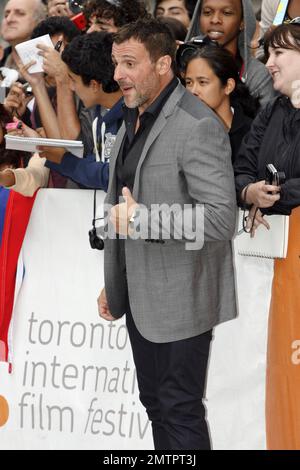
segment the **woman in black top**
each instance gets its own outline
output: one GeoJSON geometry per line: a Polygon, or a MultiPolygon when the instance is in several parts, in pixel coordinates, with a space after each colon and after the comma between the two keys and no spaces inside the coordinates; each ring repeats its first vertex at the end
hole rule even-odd
{"type": "Polygon", "coordinates": [[[266,230],[260,224],[268,225],[263,218],[263,214],[291,214],[290,219],[289,241],[287,258],[275,261],[272,295],[269,317],[266,405],[267,441],[268,449],[300,449],[300,402],[298,397],[300,388],[299,352],[300,332],[300,154],[300,25],[296,24],[281,25],[272,31],[267,39],[269,58],[266,65],[273,78],[274,88],[280,95],[266,106],[253,122],[250,132],[244,141],[235,163],[236,185],[239,204],[247,203],[251,207],[249,224],[252,228],[252,234],[255,235],[255,230],[266,230]],[[285,173],[286,181],[280,187],[265,184],[265,166],[272,163],[277,170],[285,173]]]}
{"type": "Polygon", "coordinates": [[[220,47],[216,44],[208,44],[195,50],[192,54],[188,55],[184,63],[185,67],[184,76],[186,88],[194,94],[199,99],[208,105],[219,117],[228,131],[232,150],[232,162],[234,162],[243,138],[250,128],[253,119],[259,106],[258,101],[251,96],[246,86],[241,82],[237,65],[231,54],[226,50],[220,47]]]}

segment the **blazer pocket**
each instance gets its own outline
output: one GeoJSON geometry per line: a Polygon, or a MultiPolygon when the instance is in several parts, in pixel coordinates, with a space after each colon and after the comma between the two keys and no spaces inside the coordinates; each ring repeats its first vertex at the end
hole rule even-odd
{"type": "Polygon", "coordinates": [[[158,161],[160,160],[152,162],[147,162],[146,166],[145,164],[145,169],[157,167],[158,168],[172,166],[174,166],[175,162],[171,160],[169,161],[158,161]]]}

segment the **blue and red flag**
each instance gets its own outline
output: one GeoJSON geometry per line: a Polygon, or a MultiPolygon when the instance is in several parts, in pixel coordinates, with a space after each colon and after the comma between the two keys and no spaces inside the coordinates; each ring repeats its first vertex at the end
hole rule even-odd
{"type": "Polygon", "coordinates": [[[10,190],[0,187],[0,361],[8,362],[9,347],[8,344],[8,336],[9,328],[12,316],[16,278],[18,258],[24,238],[35,198],[35,194],[33,197],[25,197],[20,194],[10,190]]]}

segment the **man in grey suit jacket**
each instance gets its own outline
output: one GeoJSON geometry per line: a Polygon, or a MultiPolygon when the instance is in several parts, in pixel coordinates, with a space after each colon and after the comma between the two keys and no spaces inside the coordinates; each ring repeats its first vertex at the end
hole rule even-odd
{"type": "Polygon", "coordinates": [[[155,20],[140,21],[121,28],[113,45],[113,59],[115,63],[115,77],[123,92],[125,104],[125,121],[117,136],[110,162],[110,181],[105,204],[111,205],[111,221],[119,238],[105,240],[105,286],[98,299],[100,315],[107,320],[113,320],[125,314],[136,367],[141,399],[152,423],[155,449],[210,449],[210,443],[203,402],[208,358],[213,326],[236,317],[236,310],[231,243],[235,227],[236,202],[229,140],[223,126],[212,111],[185,90],[174,74],[175,45],[166,27],[155,20]],[[140,238],[129,236],[142,206],[144,210],[143,219],[150,228],[140,238]],[[175,204],[175,214],[165,218],[167,208],[175,204]],[[182,211],[183,219],[177,216],[176,212],[182,211]],[[126,202],[117,200],[122,194],[126,202]]]}

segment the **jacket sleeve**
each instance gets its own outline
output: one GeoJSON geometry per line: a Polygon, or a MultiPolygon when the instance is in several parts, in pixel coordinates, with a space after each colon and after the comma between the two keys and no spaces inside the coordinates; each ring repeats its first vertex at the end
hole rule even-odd
{"type": "Polygon", "coordinates": [[[290,215],[292,209],[296,207],[300,206],[300,178],[292,178],[285,182],[287,183],[281,185],[280,200],[275,203],[272,207],[260,210],[265,214],[269,215],[274,214],[281,214],[290,215]]]}
{"type": "Polygon", "coordinates": [[[21,168],[10,170],[4,170],[7,171],[13,171],[15,178],[15,185],[8,188],[13,190],[25,196],[30,197],[34,194],[37,189],[41,187],[47,187],[49,176],[49,169],[45,167],[45,158],[40,158],[38,154],[34,154],[26,168],[21,168]]]}
{"type": "Polygon", "coordinates": [[[241,194],[246,185],[258,181],[258,163],[260,149],[265,133],[265,131],[268,125],[270,116],[270,106],[267,106],[257,115],[252,124],[250,131],[245,137],[240,148],[238,155],[234,163],[235,181],[238,205],[243,206],[243,202],[241,199],[241,194]]]}
{"type": "Polygon", "coordinates": [[[261,106],[265,106],[273,100],[275,96],[275,91],[274,91],[272,78],[264,64],[255,58],[251,57],[247,69],[247,75],[246,84],[249,88],[250,94],[256,98],[258,98],[261,106]]]}
{"type": "Polygon", "coordinates": [[[49,168],[54,170],[66,177],[70,178],[85,187],[91,189],[101,189],[107,192],[109,177],[109,163],[95,161],[95,157],[93,154],[83,158],[79,158],[68,152],[64,154],[61,164],[54,163],[47,160],[45,165],[49,168]]]}
{"type": "Polygon", "coordinates": [[[261,35],[264,35],[272,24],[274,19],[276,15],[277,9],[280,2],[279,0],[275,1],[276,0],[263,0],[262,2],[261,13],[261,17],[260,26],[263,34],[261,35]]]}
{"type": "MultiPolygon", "coordinates": [[[[183,242],[190,242],[188,249],[200,249],[204,242],[223,241],[231,240],[234,234],[236,221],[236,202],[230,145],[228,136],[220,122],[214,118],[207,117],[202,119],[191,127],[191,132],[186,137],[182,154],[178,158],[178,170],[184,177],[188,194],[194,203],[183,207],[183,219],[175,217],[171,218],[170,229],[170,238],[183,242]],[[176,236],[182,230],[182,220],[184,220],[184,232],[183,237],[176,236]]],[[[156,217],[151,207],[151,234],[153,239],[165,239],[166,228],[164,224],[164,214],[162,210],[156,217]]]]}

